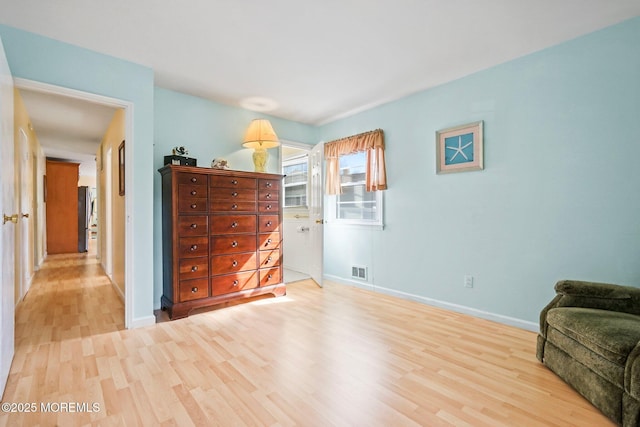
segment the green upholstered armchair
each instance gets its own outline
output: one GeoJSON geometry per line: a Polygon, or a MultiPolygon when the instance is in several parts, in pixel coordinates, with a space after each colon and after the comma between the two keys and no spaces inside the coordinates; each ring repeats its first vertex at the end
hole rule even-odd
{"type": "Polygon", "coordinates": [[[537,358],[618,425],[640,427],[640,288],[610,284],[567,280],[563,280],[554,285],[557,295],[540,313],[540,330],[537,343],[537,358]]]}

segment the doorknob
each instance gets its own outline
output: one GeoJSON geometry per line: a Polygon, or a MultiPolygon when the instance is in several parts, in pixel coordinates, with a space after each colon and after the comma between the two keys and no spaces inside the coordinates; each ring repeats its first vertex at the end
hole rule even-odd
{"type": "Polygon", "coordinates": [[[315,223],[318,224],[323,224],[324,222],[324,220],[322,219],[319,219],[315,220],[315,223]]]}
{"type": "Polygon", "coordinates": [[[18,215],[16,214],[9,216],[8,216],[5,214],[3,214],[3,225],[7,223],[7,222],[11,222],[15,224],[18,222],[18,215]]]}
{"type": "Polygon", "coordinates": [[[27,213],[23,213],[20,215],[24,218],[29,218],[29,214],[27,213]]]}

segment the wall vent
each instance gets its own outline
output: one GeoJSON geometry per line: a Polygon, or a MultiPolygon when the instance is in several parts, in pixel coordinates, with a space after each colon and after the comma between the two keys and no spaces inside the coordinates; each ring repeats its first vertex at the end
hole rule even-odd
{"type": "Polygon", "coordinates": [[[352,277],[361,280],[365,280],[366,282],[368,274],[367,267],[363,266],[352,266],[352,277]]]}

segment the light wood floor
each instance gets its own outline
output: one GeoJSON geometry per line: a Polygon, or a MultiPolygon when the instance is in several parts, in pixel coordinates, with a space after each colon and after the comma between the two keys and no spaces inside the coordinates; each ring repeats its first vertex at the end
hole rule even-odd
{"type": "Polygon", "coordinates": [[[535,334],[455,313],[354,288],[329,283],[321,290],[308,280],[291,284],[286,297],[261,299],[139,329],[123,330],[123,307],[93,258],[82,255],[51,255],[37,275],[25,301],[17,309],[15,358],[2,402],[35,403],[39,411],[31,414],[0,413],[0,426],[121,426],[446,426],[609,426],[608,420],[535,359],[535,334]],[[99,411],[88,413],[43,413],[39,406],[45,402],[98,404],[99,411]]]}

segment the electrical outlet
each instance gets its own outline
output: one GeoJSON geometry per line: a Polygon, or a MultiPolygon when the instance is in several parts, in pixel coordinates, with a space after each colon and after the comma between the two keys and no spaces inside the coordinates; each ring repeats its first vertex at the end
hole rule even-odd
{"type": "Polygon", "coordinates": [[[467,275],[465,275],[464,278],[464,287],[471,288],[473,288],[473,276],[467,275]]]}

